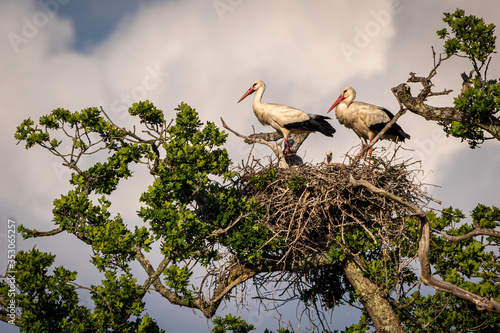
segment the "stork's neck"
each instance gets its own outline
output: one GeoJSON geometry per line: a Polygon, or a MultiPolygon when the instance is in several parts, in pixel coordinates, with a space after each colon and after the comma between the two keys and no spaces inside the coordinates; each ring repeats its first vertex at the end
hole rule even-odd
{"type": "Polygon", "coordinates": [[[351,95],[350,95],[343,100],[340,104],[344,104],[346,109],[348,106],[349,108],[349,106],[353,101],[355,97],[355,95],[353,94],[351,95]]]}
{"type": "Polygon", "coordinates": [[[265,87],[260,87],[260,88],[256,90],[252,105],[253,106],[253,110],[256,115],[262,123],[261,117],[262,118],[265,109],[264,105],[261,101],[263,95],[265,90],[265,87]]]}
{"type": "Polygon", "coordinates": [[[349,96],[340,102],[336,108],[336,116],[338,120],[341,124],[349,126],[349,124],[353,121],[352,117],[349,117],[349,111],[348,109],[354,98],[354,96],[349,96]]]}
{"type": "Polygon", "coordinates": [[[265,90],[265,88],[260,88],[256,90],[252,105],[253,105],[255,111],[255,108],[261,109],[262,104],[261,100],[265,90]]]}

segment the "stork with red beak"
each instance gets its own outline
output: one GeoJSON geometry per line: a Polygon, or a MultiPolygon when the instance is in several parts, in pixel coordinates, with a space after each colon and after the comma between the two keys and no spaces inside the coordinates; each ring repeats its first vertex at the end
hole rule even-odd
{"type": "MultiPolygon", "coordinates": [[[[361,102],[353,102],[356,96],[355,90],[351,87],[345,87],[338,98],[330,108],[327,113],[336,108],[335,113],[339,123],[353,130],[359,137],[363,139],[366,145],[368,139],[370,143],[373,139],[391,120],[394,116],[391,112],[384,108],[361,102]]],[[[383,135],[381,139],[390,140],[396,142],[403,141],[410,139],[410,135],[405,132],[398,124],[394,123],[383,135]]],[[[370,148],[369,156],[371,159],[372,151],[370,148]]]]}
{"type": "Polygon", "coordinates": [[[266,87],[263,81],[257,80],[251,86],[245,94],[240,99],[238,103],[254,92],[256,93],[252,104],[254,113],[262,125],[271,125],[277,131],[283,135],[286,146],[284,153],[286,155],[291,153],[290,146],[288,140],[290,133],[294,133],[299,134],[304,133],[319,132],[327,136],[332,137],[336,130],[325,120],[330,118],[325,116],[313,114],[307,114],[300,110],[288,106],[268,103],[262,103],[261,99],[264,93],[266,87]]]}

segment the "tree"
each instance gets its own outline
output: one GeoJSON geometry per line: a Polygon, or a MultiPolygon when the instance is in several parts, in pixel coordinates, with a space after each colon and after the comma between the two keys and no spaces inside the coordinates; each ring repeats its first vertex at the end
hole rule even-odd
{"type": "MultiPolygon", "coordinates": [[[[65,231],[92,248],[92,263],[105,277],[100,285],[83,286],[76,283],[77,272],[53,266],[54,256],[37,250],[19,251],[9,271],[15,271],[15,295],[6,280],[0,284],[0,319],[15,322],[24,332],[71,331],[161,332],[160,328],[144,311],[144,294],[154,291],[173,304],[196,309],[208,318],[214,317],[220,305],[234,296],[236,287],[252,279],[261,300],[271,299],[278,305],[294,299],[302,303],[313,329],[329,331],[325,313],[342,304],[360,307],[364,313],[359,322],[345,332],[363,332],[373,327],[382,332],[448,332],[453,329],[468,331],[495,332],[500,328],[500,300],[498,251],[500,216],[499,208],[478,205],[471,214],[471,222],[458,210],[450,207],[439,214],[420,208],[434,199],[428,196],[409,165],[387,154],[375,158],[370,166],[362,163],[363,153],[377,142],[377,137],[348,163],[286,168],[286,164],[296,164],[299,160],[286,158],[281,154],[279,135],[266,133],[245,137],[250,144],[263,143],[271,147],[278,158],[277,162],[267,165],[253,159],[238,167],[233,166],[223,145],[227,136],[211,122],[201,123],[195,110],[183,102],[176,110],[175,120],[167,121],[161,111],[148,101],[133,104],[128,113],[139,120],[142,131],[130,130],[115,124],[102,108],[86,108],[77,113],[57,108],[36,123],[28,118],[17,129],[15,138],[27,148],[42,147],[60,159],[72,171],[70,191],[54,201],[54,230],[40,231],[20,225],[19,230],[23,237],[53,237],[65,231]],[[112,215],[110,196],[123,181],[132,177],[132,164],[148,168],[153,183],[137,199],[143,204],[138,213],[145,225],[131,228],[120,214],[112,215]],[[79,289],[90,290],[94,306],[89,308],[79,304],[79,289]],[[129,264],[138,261],[148,277],[140,282],[129,264]],[[158,248],[163,259],[157,267],[151,264],[148,253],[158,248]],[[11,320],[8,305],[12,297],[19,308],[11,320]],[[421,293],[422,284],[432,287],[437,292],[421,293]],[[95,162],[85,170],[82,166],[90,155],[95,162]],[[195,283],[195,270],[203,273],[201,282],[195,283]]],[[[408,110],[440,121],[447,133],[461,137],[474,147],[485,141],[484,130],[495,137],[496,116],[499,94],[496,81],[485,80],[489,59],[495,48],[492,26],[459,10],[453,14],[445,14],[445,21],[453,28],[450,35],[445,29],[438,32],[445,40],[446,57],[465,55],[472,62],[475,74],[470,87],[456,99],[454,107],[436,108],[423,103],[433,95],[430,81],[445,58],[440,57],[427,79],[411,75],[410,82],[421,82],[425,89],[416,97],[412,96],[408,86],[404,84],[392,89],[402,108],[380,135],[408,110]],[[480,43],[472,48],[471,41],[480,43]]],[[[255,328],[236,317],[214,318],[214,332],[248,332],[255,328]]],[[[292,149],[296,151],[305,137],[298,137],[292,149]]]]}
{"type": "MultiPolygon", "coordinates": [[[[19,227],[23,238],[53,236],[62,232],[70,233],[93,248],[92,264],[107,277],[100,286],[83,287],[74,283],[76,273],[57,268],[64,277],[46,274],[54,259],[35,250],[18,253],[13,271],[22,271],[26,278],[16,280],[19,291],[15,299],[23,310],[16,320],[32,332],[34,325],[27,326],[27,320],[44,323],[50,318],[45,311],[56,318],[40,327],[54,327],[54,321],[59,321],[62,328],[71,319],[86,330],[114,329],[136,331],[142,324],[147,329],[157,329],[149,317],[139,317],[144,307],[142,298],[151,287],[174,304],[198,308],[206,317],[212,317],[221,302],[237,284],[249,274],[237,261],[225,271],[217,263],[228,257],[244,257],[247,261],[259,257],[264,250],[275,247],[276,241],[268,241],[268,231],[252,222],[259,214],[254,201],[243,199],[232,183],[235,172],[229,170],[230,163],[225,149],[220,148],[226,137],[211,122],[202,127],[195,111],[185,104],[180,104],[174,124],[168,125],[161,111],[148,102],[140,102],[130,108],[130,114],[139,117],[148,137],[144,138],[112,123],[101,109],[89,108],[77,113],[58,108],[42,118],[37,125],[29,118],[18,127],[15,138],[26,143],[26,148],[41,146],[63,160],[63,164],[74,171],[70,181],[73,188],[54,202],[54,222],[58,228],[47,232],[19,227]],[[128,228],[120,215],[111,216],[109,196],[118,186],[120,181],[133,176],[129,166],[134,163],[147,165],[155,181],[138,199],[145,204],[138,213],[148,227],[128,228]],[[93,311],[82,307],[82,323],[62,310],[67,307],[64,296],[77,301],[76,288],[84,288],[91,291],[95,304],[93,311]],[[204,267],[207,271],[207,278],[213,275],[217,278],[217,284],[210,284],[212,297],[203,291],[205,280],[199,287],[189,283],[193,267],[204,267]],[[86,170],[80,169],[79,164],[85,156],[98,154],[104,150],[110,155],[105,162],[98,162],[86,170]],[[164,258],[158,267],[153,267],[145,255],[155,242],[161,243],[160,248],[164,258]],[[137,260],[150,278],[139,284],[130,270],[131,260],[137,260]],[[65,280],[70,286],[62,296],[52,293],[53,284],[65,280]],[[23,262],[29,263],[42,256],[38,271],[20,266],[23,262]],[[40,297],[49,298],[47,302],[53,305],[53,311],[39,309],[40,297]],[[53,136],[52,131],[70,138],[68,145],[53,136]],[[220,181],[211,180],[211,176],[221,177],[220,181]]],[[[3,291],[8,292],[7,284],[3,283],[3,291]]]]}

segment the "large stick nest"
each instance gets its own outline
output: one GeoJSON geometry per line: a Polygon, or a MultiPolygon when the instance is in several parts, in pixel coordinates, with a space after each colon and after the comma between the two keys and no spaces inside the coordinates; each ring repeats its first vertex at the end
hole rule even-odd
{"type": "Polygon", "coordinates": [[[377,160],[371,165],[320,164],[315,166],[308,164],[284,169],[273,166],[262,166],[255,162],[253,166],[246,165],[241,172],[241,188],[245,196],[256,199],[261,205],[265,215],[258,222],[273,232],[275,236],[285,240],[286,245],[279,252],[282,263],[287,265],[300,264],[304,259],[329,250],[333,244],[346,250],[346,234],[355,228],[365,230],[362,234],[366,241],[390,244],[390,240],[400,236],[405,232],[405,222],[409,213],[406,208],[396,202],[362,188],[352,186],[349,178],[363,179],[382,189],[397,195],[408,202],[421,205],[427,203],[430,199],[424,192],[420,183],[416,182],[416,171],[408,171],[404,164],[390,165],[387,161],[377,160]]]}

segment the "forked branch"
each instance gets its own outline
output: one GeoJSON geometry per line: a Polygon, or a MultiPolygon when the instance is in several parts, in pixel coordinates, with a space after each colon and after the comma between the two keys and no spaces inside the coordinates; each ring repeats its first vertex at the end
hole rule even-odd
{"type": "Polygon", "coordinates": [[[278,158],[279,162],[279,166],[282,168],[286,168],[290,165],[298,165],[303,163],[301,158],[295,154],[301,145],[308,136],[308,134],[292,134],[289,139],[291,148],[292,154],[285,156],[281,150],[280,141],[274,144],[269,141],[276,141],[283,137],[280,133],[276,132],[270,133],[255,133],[249,136],[243,135],[231,129],[225,122],[221,116],[221,120],[223,127],[238,137],[243,138],[245,143],[249,144],[253,144],[258,143],[263,144],[269,147],[278,158]]]}

